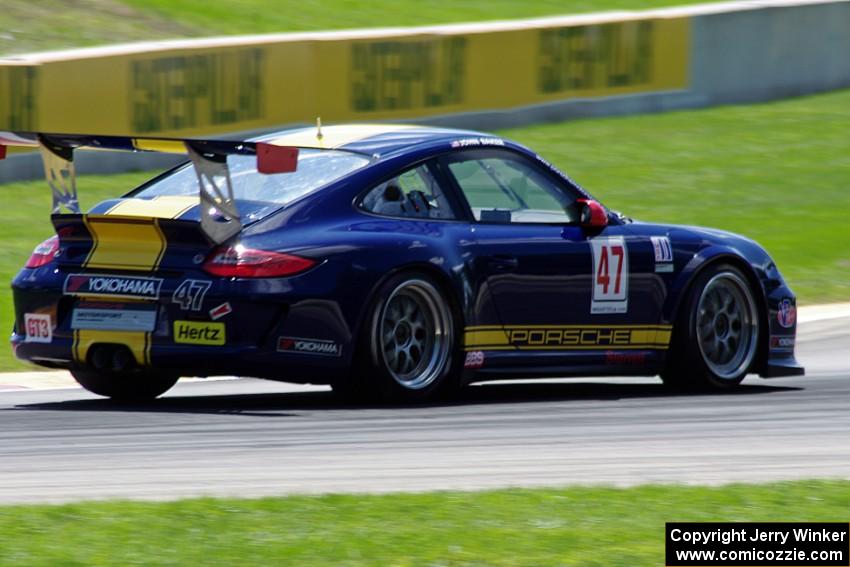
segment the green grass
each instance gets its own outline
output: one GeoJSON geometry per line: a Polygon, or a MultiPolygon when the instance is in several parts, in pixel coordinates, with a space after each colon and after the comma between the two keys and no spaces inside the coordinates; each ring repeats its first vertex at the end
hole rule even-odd
{"type": "Polygon", "coordinates": [[[626,489],[580,487],[554,490],[504,490],[475,493],[430,493],[413,495],[292,497],[251,500],[196,499],[165,503],[104,502],[54,506],[0,507],[0,560],[5,567],[20,566],[237,565],[382,566],[534,566],[631,567],[663,565],[665,521],[844,521],[850,504],[850,481],[805,481],[762,485],[735,485],[717,488],[669,486],[648,486],[626,489]]]}
{"type": "MultiPolygon", "coordinates": [[[[578,121],[508,130],[500,133],[531,146],[568,173],[610,207],[647,221],[703,225],[734,231],[753,238],[767,248],[804,305],[850,299],[850,143],[850,90],[762,105],[727,107],[696,111],[578,121]]],[[[24,262],[35,244],[49,234],[49,191],[42,180],[0,186],[0,193],[10,205],[0,228],[0,238],[5,244],[0,254],[0,278],[8,282],[24,262]]],[[[141,173],[80,178],[78,185],[85,206],[105,197],[119,195],[149,175],[141,173]]],[[[11,329],[12,315],[10,294],[0,294],[0,328],[11,329]]],[[[0,370],[23,368],[5,349],[0,349],[0,370]]]]}
{"type": "Polygon", "coordinates": [[[209,0],[200,3],[193,0],[5,0],[0,15],[0,54],[20,53],[121,42],[173,38],[236,34],[247,34],[368,27],[409,26],[556,15],[609,10],[636,10],[691,3],[695,0],[500,0],[374,0],[367,2],[356,0],[209,0]]]}

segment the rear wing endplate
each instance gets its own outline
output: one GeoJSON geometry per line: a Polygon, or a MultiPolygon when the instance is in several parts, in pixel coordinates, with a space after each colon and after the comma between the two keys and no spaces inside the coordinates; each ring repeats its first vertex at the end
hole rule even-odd
{"type": "Polygon", "coordinates": [[[239,232],[243,226],[235,199],[227,158],[231,155],[256,156],[258,172],[266,174],[283,173],[296,171],[299,148],[279,146],[270,143],[200,139],[184,139],[37,133],[31,132],[0,132],[0,160],[6,156],[6,146],[37,147],[41,153],[46,179],[52,193],[52,214],[81,213],[77,195],[74,149],[112,150],[137,152],[146,151],[188,154],[198,178],[202,230],[211,241],[220,244],[239,232]]]}

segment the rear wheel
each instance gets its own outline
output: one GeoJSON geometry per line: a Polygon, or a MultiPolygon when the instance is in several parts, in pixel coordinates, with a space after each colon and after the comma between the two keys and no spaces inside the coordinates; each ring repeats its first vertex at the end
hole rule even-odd
{"type": "Polygon", "coordinates": [[[664,383],[679,387],[703,389],[728,389],[737,386],[748,373],[758,350],[760,331],[758,308],[751,288],[742,272],[731,265],[719,265],[707,269],[696,277],[676,324],[667,368],[662,375],[664,383]]]}
{"type": "Polygon", "coordinates": [[[352,377],[347,383],[335,385],[334,390],[353,398],[376,397],[386,400],[412,401],[428,399],[452,389],[457,384],[460,360],[458,318],[453,305],[434,279],[424,274],[406,273],[392,277],[382,285],[372,303],[369,316],[362,330],[352,377]]]}
{"type": "Polygon", "coordinates": [[[85,389],[95,394],[122,401],[134,402],[151,400],[163,394],[176,384],[180,377],[174,375],[150,370],[139,370],[116,372],[76,369],[70,371],[77,382],[85,389]]]}

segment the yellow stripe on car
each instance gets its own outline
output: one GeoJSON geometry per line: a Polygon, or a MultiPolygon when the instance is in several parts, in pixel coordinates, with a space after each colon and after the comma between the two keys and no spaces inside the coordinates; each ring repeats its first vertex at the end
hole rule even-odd
{"type": "Polygon", "coordinates": [[[159,196],[151,199],[138,199],[134,198],[124,199],[107,211],[105,215],[113,215],[154,218],[171,219],[177,219],[199,203],[199,198],[195,196],[159,196]]]}
{"type": "Polygon", "coordinates": [[[511,325],[507,326],[490,325],[466,327],[465,332],[465,350],[601,350],[668,349],[672,331],[672,325],[511,325]]]}
{"type": "Polygon", "coordinates": [[[146,139],[133,139],[133,146],[140,151],[149,151],[169,153],[182,154],[186,154],[186,148],[185,143],[181,140],[168,140],[146,139]]]}
{"type": "Polygon", "coordinates": [[[291,133],[268,141],[275,145],[309,148],[328,149],[339,148],[348,144],[380,135],[397,132],[417,127],[410,125],[394,125],[360,124],[358,125],[346,125],[322,127],[320,137],[318,129],[313,128],[291,133]]]}
{"type": "Polygon", "coordinates": [[[85,268],[108,269],[120,269],[144,271],[156,271],[166,248],[166,240],[158,224],[158,219],[150,218],[98,215],[87,215],[84,221],[94,241],[93,246],[84,265],[85,268]]]}
{"type": "Polygon", "coordinates": [[[134,331],[74,330],[73,356],[77,362],[85,363],[90,348],[94,345],[100,343],[108,343],[124,345],[131,351],[137,364],[141,366],[150,366],[150,359],[151,333],[134,331]]]}
{"type": "Polygon", "coordinates": [[[158,268],[167,246],[166,238],[159,225],[158,219],[171,219],[178,218],[200,202],[195,196],[162,196],[151,199],[124,199],[102,215],[85,215],[84,221],[93,240],[93,246],[84,265],[85,268],[118,269],[145,271],[154,271],[158,268]]]}

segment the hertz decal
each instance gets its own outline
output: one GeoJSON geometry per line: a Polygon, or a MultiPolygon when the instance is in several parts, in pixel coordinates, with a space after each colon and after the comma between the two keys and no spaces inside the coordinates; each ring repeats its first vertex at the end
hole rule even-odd
{"type": "Polygon", "coordinates": [[[174,342],[177,343],[197,345],[222,346],[226,343],[225,327],[224,323],[216,322],[190,321],[177,320],[173,322],[174,332],[174,342]]]}
{"type": "Polygon", "coordinates": [[[668,349],[673,326],[667,325],[554,326],[550,325],[528,325],[524,326],[486,326],[466,327],[465,332],[465,350],[580,350],[643,349],[668,349]]]}

